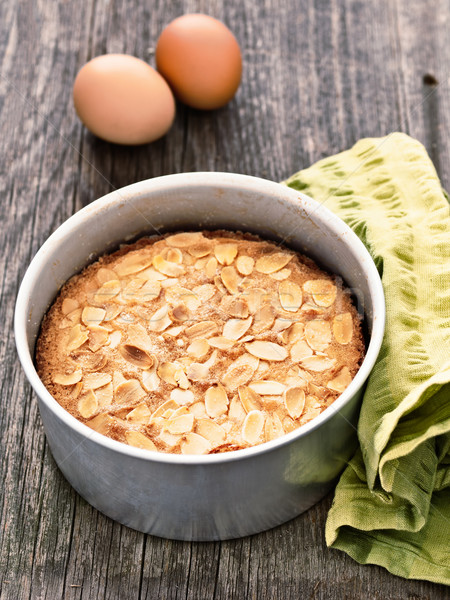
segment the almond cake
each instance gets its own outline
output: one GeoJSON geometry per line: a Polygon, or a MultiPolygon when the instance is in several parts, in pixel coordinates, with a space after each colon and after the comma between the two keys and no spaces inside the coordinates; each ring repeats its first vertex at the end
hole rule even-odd
{"type": "Polygon", "coordinates": [[[203,454],[232,451],[270,441],[296,429],[321,413],[346,389],[360,367],[365,351],[360,317],[341,279],[322,270],[309,258],[249,234],[223,231],[181,232],[165,237],[144,238],[96,261],[66,283],[43,321],[36,351],[37,372],[50,393],[70,414],[96,431],[128,445],[155,451],[188,454],[203,454]]]}

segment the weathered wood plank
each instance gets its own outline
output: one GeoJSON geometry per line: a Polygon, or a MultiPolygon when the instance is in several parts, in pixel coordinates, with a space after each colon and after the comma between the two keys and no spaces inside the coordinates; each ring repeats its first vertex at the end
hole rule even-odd
{"type": "Polygon", "coordinates": [[[394,130],[404,130],[424,142],[446,187],[450,188],[450,116],[448,31],[450,8],[446,0],[426,4],[420,0],[370,3],[357,0],[259,0],[178,0],[174,2],[127,0],[61,0],[57,3],[5,0],[0,4],[0,221],[3,225],[0,261],[1,384],[0,433],[2,439],[0,525],[0,600],[164,598],[264,599],[448,599],[448,589],[431,583],[402,580],[375,566],[359,566],[343,553],[327,549],[322,538],[331,495],[300,517],[280,527],[252,537],[218,543],[183,543],[147,536],[124,527],[101,515],[74,492],[57,469],[46,444],[35,401],[18,363],[11,329],[16,292],[28,262],[48,235],[73,212],[111,190],[142,179],[182,171],[216,170],[233,171],[279,180],[318,159],[348,147],[361,137],[384,135],[394,130]],[[222,110],[204,114],[179,105],[174,126],[164,139],[140,148],[119,147],[97,140],[80,125],[72,107],[71,86],[77,71],[91,56],[106,52],[129,52],[154,64],[154,48],[159,32],[172,18],[186,12],[207,12],[225,21],[235,33],[243,49],[244,77],[236,98],[222,110]]]}

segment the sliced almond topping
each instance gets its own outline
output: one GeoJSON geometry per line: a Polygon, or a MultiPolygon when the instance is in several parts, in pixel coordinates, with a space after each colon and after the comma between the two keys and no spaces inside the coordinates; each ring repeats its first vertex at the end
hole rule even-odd
{"type": "Polygon", "coordinates": [[[193,403],[195,398],[194,393],[190,390],[183,390],[179,388],[176,388],[171,391],[170,398],[180,405],[188,405],[193,403]]]}
{"type": "Polygon", "coordinates": [[[293,344],[299,341],[304,339],[304,324],[301,322],[297,322],[292,324],[292,326],[287,330],[286,335],[283,339],[284,342],[288,344],[293,344]]]}
{"type": "Polygon", "coordinates": [[[214,254],[216,258],[221,265],[231,265],[236,257],[238,250],[238,246],[234,243],[219,243],[214,246],[214,254]]]}
{"type": "Polygon", "coordinates": [[[228,414],[228,418],[238,424],[242,424],[244,420],[247,413],[246,412],[243,405],[241,399],[234,395],[230,402],[228,414]]]}
{"type": "Polygon", "coordinates": [[[97,306],[101,306],[109,302],[113,298],[117,296],[121,290],[121,285],[120,281],[116,279],[105,282],[96,292],[93,297],[93,303],[97,306]]]}
{"type": "Polygon", "coordinates": [[[140,252],[130,252],[117,264],[114,266],[114,270],[119,277],[124,277],[138,272],[150,266],[152,263],[153,258],[150,254],[144,255],[140,252]]]}
{"type": "Polygon", "coordinates": [[[248,387],[258,394],[263,395],[281,395],[287,387],[284,384],[277,381],[269,380],[260,380],[258,381],[253,381],[247,385],[248,387]]]}
{"type": "Polygon", "coordinates": [[[253,410],[259,410],[262,405],[262,400],[259,394],[249,386],[240,386],[238,389],[238,393],[243,407],[246,413],[248,413],[253,410]]]}
{"type": "Polygon", "coordinates": [[[168,400],[160,406],[152,413],[150,421],[151,420],[152,421],[161,417],[166,411],[171,410],[176,410],[179,406],[175,401],[171,399],[172,400],[168,400]]]}
{"type": "MultiPolygon", "coordinates": [[[[205,269],[207,264],[210,259],[207,255],[206,257],[200,258],[195,261],[194,265],[194,269],[200,271],[206,270],[205,269]]],[[[216,259],[214,258],[215,262],[217,263],[216,259]]]]}
{"type": "Polygon", "coordinates": [[[288,355],[287,349],[273,342],[261,340],[257,340],[252,342],[245,344],[246,350],[252,355],[264,360],[273,361],[281,361],[285,360],[288,355]]]}
{"type": "Polygon", "coordinates": [[[177,285],[171,287],[165,291],[165,298],[168,303],[172,305],[176,305],[181,304],[185,305],[188,309],[194,312],[200,307],[201,301],[196,293],[189,289],[178,285],[177,285]]]}
{"type": "Polygon", "coordinates": [[[78,411],[83,418],[88,419],[96,413],[98,409],[98,403],[97,398],[95,394],[91,389],[87,393],[80,397],[78,404],[78,411]]]}
{"type": "Polygon", "coordinates": [[[335,365],[336,361],[335,359],[331,359],[327,357],[321,356],[311,356],[301,360],[302,366],[309,371],[320,372],[330,369],[335,365]]]}
{"type": "Polygon", "coordinates": [[[294,421],[291,417],[287,416],[285,416],[282,420],[282,424],[284,429],[286,433],[293,431],[298,428],[299,424],[294,421]]]}
{"type": "Polygon", "coordinates": [[[270,294],[265,290],[261,288],[250,288],[245,291],[245,298],[247,302],[249,308],[249,312],[254,315],[261,307],[270,300],[270,294]]]}
{"type": "MultiPolygon", "coordinates": [[[[172,327],[166,330],[163,334],[163,336],[168,336],[177,338],[181,333],[184,329],[184,326],[179,326],[175,327],[172,327]]],[[[178,338],[177,343],[178,345],[183,346],[184,344],[184,340],[178,338]]]]}
{"type": "Polygon", "coordinates": [[[157,451],[157,447],[152,440],[140,432],[131,430],[125,431],[126,442],[131,446],[147,450],[157,451]]]}
{"type": "Polygon", "coordinates": [[[181,454],[194,454],[198,455],[205,454],[209,452],[211,448],[211,442],[200,435],[196,433],[190,432],[185,437],[181,443],[181,454]]]}
{"type": "Polygon", "coordinates": [[[226,322],[223,329],[223,337],[233,340],[237,340],[243,336],[247,332],[251,325],[253,320],[253,316],[250,316],[246,319],[231,319],[226,322]]]}
{"type": "Polygon", "coordinates": [[[205,394],[205,406],[208,416],[214,418],[226,413],[228,409],[228,397],[225,388],[220,384],[217,386],[213,386],[208,389],[205,394]]]}
{"type": "Polygon", "coordinates": [[[253,328],[253,332],[257,334],[267,330],[271,328],[274,322],[275,316],[275,310],[271,304],[265,304],[255,313],[254,317],[253,328]]]}
{"type": "Polygon", "coordinates": [[[187,307],[183,304],[179,304],[169,311],[170,318],[174,321],[183,322],[189,319],[189,311],[187,307]]]}
{"type": "Polygon", "coordinates": [[[205,238],[203,240],[195,244],[188,247],[189,254],[196,258],[201,258],[206,256],[210,254],[212,249],[212,242],[205,238]]]}
{"type": "Polygon", "coordinates": [[[178,385],[177,380],[175,377],[180,368],[176,363],[170,362],[163,362],[157,369],[157,373],[161,379],[167,383],[171,384],[175,386],[178,385]]]}
{"type": "Polygon", "coordinates": [[[82,312],[81,319],[83,323],[87,326],[100,324],[106,316],[106,310],[102,308],[94,307],[90,306],[86,306],[82,312]]]}
{"type": "Polygon", "coordinates": [[[205,270],[205,274],[208,279],[213,279],[216,273],[218,262],[216,258],[214,257],[210,257],[207,261],[204,268],[205,270]]]}
{"type": "Polygon", "coordinates": [[[86,425],[92,429],[104,435],[108,435],[108,433],[115,422],[115,419],[110,415],[106,413],[101,413],[93,418],[86,422],[86,425]]]}
{"type": "Polygon", "coordinates": [[[120,403],[129,403],[136,402],[142,399],[146,394],[141,386],[139,381],[135,379],[131,379],[119,384],[114,391],[116,401],[120,403]]]}
{"type": "Polygon", "coordinates": [[[352,377],[348,367],[344,366],[339,372],[336,377],[329,381],[326,385],[326,387],[334,391],[341,393],[345,390],[352,381],[352,377]]]}
{"type": "Polygon", "coordinates": [[[217,357],[217,350],[214,350],[209,359],[203,363],[193,363],[188,367],[187,374],[187,378],[193,381],[202,381],[206,380],[209,376],[209,372],[210,368],[214,365],[217,357]]]}
{"type": "Polygon", "coordinates": [[[212,347],[217,348],[223,350],[228,350],[232,348],[234,346],[235,342],[222,336],[215,336],[217,337],[212,337],[208,339],[209,345],[212,347]]]}
{"type": "Polygon", "coordinates": [[[351,314],[348,312],[336,315],[333,320],[333,334],[335,338],[338,343],[344,345],[348,344],[351,340],[353,335],[353,323],[351,314]]]}
{"type": "Polygon", "coordinates": [[[165,248],[163,252],[161,254],[165,260],[169,261],[170,262],[178,264],[182,264],[183,260],[183,255],[182,251],[178,248],[174,248],[168,247],[170,248],[165,248]]]}
{"type": "Polygon", "coordinates": [[[109,341],[109,347],[113,349],[117,347],[120,343],[122,335],[120,331],[116,330],[110,334],[109,341]]]}
{"type": "Polygon", "coordinates": [[[161,332],[168,328],[172,323],[171,319],[168,315],[168,305],[164,305],[156,311],[151,317],[147,324],[149,330],[156,332],[161,332]]]}
{"type": "Polygon", "coordinates": [[[237,294],[240,281],[240,279],[235,268],[232,266],[226,266],[222,268],[220,276],[223,283],[228,292],[232,294],[237,294]]]}
{"type": "Polygon", "coordinates": [[[178,446],[182,439],[182,434],[171,434],[167,429],[163,429],[158,435],[158,439],[162,442],[171,450],[178,446]]]}
{"type": "Polygon", "coordinates": [[[249,311],[247,301],[243,298],[239,298],[233,297],[226,295],[222,299],[220,303],[220,307],[229,315],[233,317],[240,318],[244,318],[248,317],[249,311]]]}
{"type": "Polygon", "coordinates": [[[194,358],[201,359],[205,357],[208,353],[210,349],[210,345],[206,339],[197,338],[189,345],[187,349],[187,353],[194,358]]]}
{"type": "Polygon", "coordinates": [[[88,346],[92,352],[96,352],[99,350],[109,342],[109,332],[107,328],[100,326],[91,325],[89,328],[89,339],[88,346]]]}
{"type": "Polygon", "coordinates": [[[114,391],[121,384],[127,381],[120,371],[117,370],[113,372],[113,383],[114,391]]]}
{"type": "Polygon", "coordinates": [[[194,414],[185,414],[179,416],[171,417],[168,421],[166,425],[167,430],[172,434],[182,434],[187,433],[192,431],[194,424],[194,414]]]}
{"type": "Polygon", "coordinates": [[[91,389],[95,390],[106,385],[112,381],[112,376],[107,373],[97,373],[89,373],[84,375],[83,382],[85,390],[91,389]]]}
{"type": "Polygon", "coordinates": [[[280,281],[287,279],[291,274],[292,270],[290,269],[280,269],[282,270],[272,273],[269,275],[272,279],[280,281]]]}
{"type": "Polygon", "coordinates": [[[286,280],[280,282],[278,288],[280,303],[284,310],[291,312],[296,312],[300,307],[302,303],[302,291],[299,285],[293,282],[286,280]]]}
{"type": "Polygon", "coordinates": [[[180,248],[186,248],[193,245],[204,241],[204,237],[201,232],[184,232],[168,236],[170,237],[165,238],[165,241],[168,246],[180,248]]]}
{"type": "Polygon", "coordinates": [[[160,379],[157,373],[157,368],[154,364],[151,369],[147,371],[142,371],[141,375],[143,388],[148,392],[155,391],[159,388],[160,379]]]}
{"type": "Polygon", "coordinates": [[[218,275],[214,277],[214,283],[217,288],[221,294],[227,294],[227,289],[224,285],[220,276],[218,275]]]}
{"type": "Polygon", "coordinates": [[[77,300],[68,297],[63,300],[61,307],[61,311],[63,315],[67,315],[72,312],[79,308],[79,304],[77,300]]]}
{"type": "Polygon", "coordinates": [[[167,279],[166,275],[162,274],[151,266],[143,271],[141,271],[135,275],[136,278],[145,280],[146,281],[156,283],[161,283],[167,279]]]}
{"type": "Polygon", "coordinates": [[[71,396],[76,399],[77,398],[80,396],[83,386],[83,383],[80,381],[73,385],[71,393],[71,396]]]}
{"type": "Polygon", "coordinates": [[[328,280],[320,279],[315,280],[310,280],[304,283],[304,290],[311,294],[315,304],[321,307],[329,307],[334,303],[337,291],[335,284],[328,280]]]}
{"type": "Polygon", "coordinates": [[[59,373],[60,374],[55,374],[52,378],[53,383],[65,386],[69,386],[78,383],[82,379],[83,373],[81,369],[78,369],[73,372],[69,374],[65,374],[59,373]]]}
{"type": "Polygon", "coordinates": [[[282,252],[276,252],[263,256],[256,261],[255,268],[258,272],[262,273],[267,274],[273,273],[280,270],[287,265],[290,260],[292,259],[293,255],[282,252]]]}
{"type": "Polygon", "coordinates": [[[185,372],[182,368],[179,368],[176,372],[174,376],[178,386],[184,390],[188,389],[190,387],[190,383],[185,372]]]}
{"type": "Polygon", "coordinates": [[[95,390],[95,391],[99,405],[102,409],[103,408],[110,406],[113,400],[113,387],[112,383],[109,383],[95,390]]]}
{"type": "Polygon", "coordinates": [[[209,300],[216,294],[216,288],[213,284],[204,284],[193,287],[193,291],[199,299],[200,304],[209,300]]]}
{"type": "Polygon", "coordinates": [[[290,351],[291,358],[295,363],[302,360],[313,355],[313,352],[309,345],[304,340],[300,340],[293,345],[290,351]]]}
{"type": "Polygon", "coordinates": [[[245,441],[250,444],[256,444],[259,440],[263,431],[264,427],[265,420],[264,413],[258,410],[253,410],[248,413],[244,421],[242,428],[242,436],[245,441]]]}
{"type": "Polygon", "coordinates": [[[303,388],[299,387],[293,387],[285,391],[284,396],[284,402],[286,409],[288,413],[292,419],[298,419],[301,415],[304,409],[305,405],[305,392],[303,388]]]}
{"type": "Polygon", "coordinates": [[[206,409],[204,403],[205,402],[199,401],[194,403],[189,407],[190,412],[197,418],[199,418],[206,417],[206,409]]]}
{"type": "Polygon", "coordinates": [[[67,344],[66,349],[68,353],[72,352],[82,346],[89,338],[88,331],[84,330],[83,332],[81,325],[78,324],[71,328],[67,344]]]}
{"type": "Polygon", "coordinates": [[[156,270],[160,272],[169,277],[178,277],[184,274],[185,270],[184,266],[168,261],[161,256],[162,255],[158,255],[153,258],[153,265],[156,270]]]}
{"type": "Polygon", "coordinates": [[[265,422],[264,433],[266,441],[270,441],[278,438],[282,436],[285,432],[280,418],[277,413],[267,416],[265,422]]]}
{"type": "Polygon", "coordinates": [[[211,442],[212,445],[215,446],[222,444],[225,440],[226,436],[226,432],[221,426],[217,424],[212,420],[207,418],[203,418],[198,420],[196,426],[196,433],[197,433],[211,442]]]}
{"type": "Polygon", "coordinates": [[[166,290],[171,287],[176,286],[179,284],[179,279],[175,277],[169,277],[171,278],[166,278],[165,280],[160,282],[161,286],[162,289],[166,290]]]}
{"type": "Polygon", "coordinates": [[[307,342],[312,349],[322,353],[328,346],[331,341],[331,330],[329,322],[318,319],[308,321],[305,327],[305,337],[307,342]]]}
{"type": "Polygon", "coordinates": [[[142,402],[136,406],[133,410],[128,413],[126,417],[126,420],[136,423],[148,423],[151,415],[151,413],[146,403],[142,402]]]}
{"type": "Polygon", "coordinates": [[[119,347],[119,351],[122,357],[127,361],[134,365],[139,367],[143,369],[147,369],[151,368],[154,363],[154,359],[152,355],[148,353],[145,349],[134,344],[127,343],[129,344],[124,344],[119,347]]]}
{"type": "Polygon", "coordinates": [[[255,263],[254,259],[249,256],[242,255],[237,258],[236,263],[236,268],[240,274],[246,276],[251,274],[253,270],[255,263]]]}
{"type": "Polygon", "coordinates": [[[63,329],[68,328],[78,324],[80,324],[81,319],[82,309],[81,308],[77,308],[67,314],[61,321],[58,328],[63,329]]]}
{"type": "Polygon", "coordinates": [[[201,321],[185,329],[185,333],[188,338],[206,338],[212,335],[216,332],[218,328],[217,324],[213,321],[201,321]]]}
{"type": "Polygon", "coordinates": [[[105,316],[103,320],[108,322],[109,321],[114,320],[120,313],[122,309],[123,308],[115,304],[104,304],[105,312],[105,316]]]}
{"type": "MultiPolygon", "coordinates": [[[[271,328],[274,333],[279,333],[284,332],[291,326],[293,322],[289,319],[287,319],[283,317],[275,319],[275,320],[271,328]]],[[[287,339],[284,338],[286,337],[282,337],[284,343],[287,343],[287,339]]]]}
{"type": "Polygon", "coordinates": [[[102,267],[97,271],[96,276],[96,278],[99,284],[102,285],[107,282],[113,280],[117,280],[117,273],[113,270],[108,268],[102,267]]]}
{"type": "Polygon", "coordinates": [[[239,357],[229,365],[228,369],[222,379],[222,381],[226,388],[233,390],[237,389],[238,387],[247,383],[252,377],[258,366],[259,362],[258,358],[246,353],[239,357]]]}

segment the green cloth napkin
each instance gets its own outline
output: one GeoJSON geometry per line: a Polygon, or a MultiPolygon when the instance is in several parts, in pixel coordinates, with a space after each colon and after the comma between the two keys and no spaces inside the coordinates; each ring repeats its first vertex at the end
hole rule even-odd
{"type": "Polygon", "coordinates": [[[340,478],[326,524],[326,541],[329,546],[343,550],[360,563],[375,563],[400,576],[450,584],[450,218],[449,205],[434,168],[423,146],[405,134],[394,133],[382,138],[361,140],[351,149],[321,161],[294,175],[284,183],[309,195],[341,217],[357,234],[371,253],[382,279],[387,305],[386,331],[380,354],[367,384],[358,425],[359,449],[340,478]]]}

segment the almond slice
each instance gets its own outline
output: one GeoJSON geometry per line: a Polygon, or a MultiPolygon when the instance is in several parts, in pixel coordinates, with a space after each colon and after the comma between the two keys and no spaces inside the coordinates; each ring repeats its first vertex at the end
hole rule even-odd
{"type": "Polygon", "coordinates": [[[102,267],[100,268],[99,268],[96,274],[96,278],[99,284],[102,285],[107,282],[113,280],[117,280],[117,276],[118,274],[113,270],[108,268],[102,267]]]}
{"type": "Polygon", "coordinates": [[[216,360],[217,356],[217,350],[215,350],[209,359],[203,363],[193,363],[188,367],[187,374],[187,378],[193,381],[202,381],[206,380],[209,376],[209,370],[214,364],[216,360]]]}
{"type": "Polygon", "coordinates": [[[252,377],[258,366],[259,362],[258,358],[247,353],[242,355],[230,364],[226,372],[222,378],[222,382],[227,389],[234,390],[238,388],[238,387],[247,383],[252,377]]]}
{"type": "Polygon", "coordinates": [[[247,318],[249,314],[249,310],[248,305],[244,298],[231,297],[227,295],[222,298],[220,303],[220,307],[229,315],[236,318],[247,318]]]}
{"type": "Polygon", "coordinates": [[[185,268],[181,265],[175,264],[177,263],[170,262],[165,259],[160,255],[158,255],[153,258],[153,265],[156,270],[165,275],[169,277],[178,277],[185,273],[185,268]]]}
{"type": "Polygon", "coordinates": [[[89,335],[87,331],[82,329],[81,325],[79,324],[71,328],[70,333],[69,331],[69,336],[66,347],[66,351],[69,353],[79,348],[89,339],[89,335]]]}
{"type": "Polygon", "coordinates": [[[342,393],[348,386],[352,382],[352,377],[348,367],[344,366],[335,377],[326,384],[327,388],[337,392],[342,393]]]}
{"type": "Polygon", "coordinates": [[[271,328],[274,322],[275,316],[275,310],[272,305],[268,304],[264,304],[254,315],[253,330],[254,333],[258,334],[271,328]]]}
{"type": "Polygon", "coordinates": [[[111,382],[95,390],[99,406],[99,407],[104,408],[110,406],[113,400],[113,386],[111,382]]]}
{"type": "Polygon", "coordinates": [[[200,338],[196,338],[188,347],[186,351],[191,356],[196,359],[201,359],[205,357],[208,353],[210,349],[210,345],[208,340],[200,338]]]}
{"type": "Polygon", "coordinates": [[[225,441],[226,437],[226,431],[220,425],[216,423],[212,420],[208,418],[204,418],[202,419],[198,419],[196,426],[196,433],[197,433],[209,441],[210,441],[213,447],[221,444],[225,441]]]}
{"type": "Polygon", "coordinates": [[[251,325],[253,320],[253,316],[250,316],[246,319],[231,319],[226,322],[223,329],[223,337],[232,340],[237,340],[243,336],[247,332],[251,325]]]}
{"type": "Polygon", "coordinates": [[[109,341],[109,347],[112,349],[116,348],[120,343],[122,335],[120,331],[119,330],[115,330],[110,334],[109,341]]]}
{"type": "Polygon", "coordinates": [[[313,352],[309,345],[304,340],[300,340],[293,345],[290,351],[291,358],[294,362],[298,362],[304,359],[313,355],[313,352]]]}
{"type": "Polygon", "coordinates": [[[183,260],[183,255],[182,251],[178,248],[174,248],[170,247],[164,249],[161,254],[166,261],[178,264],[182,264],[183,260]]]}
{"type": "Polygon", "coordinates": [[[166,426],[168,432],[175,435],[187,433],[192,431],[194,424],[194,414],[182,414],[184,415],[175,416],[170,418],[167,423],[166,426]]]}
{"type": "Polygon", "coordinates": [[[95,353],[99,350],[104,346],[108,344],[109,340],[109,332],[107,328],[100,326],[94,325],[89,326],[89,338],[88,345],[90,350],[95,353]]]}
{"type": "Polygon", "coordinates": [[[256,357],[264,360],[273,361],[281,361],[285,360],[288,355],[287,349],[273,342],[261,340],[257,340],[252,342],[245,344],[246,350],[251,354],[256,357]]]}
{"type": "Polygon", "coordinates": [[[311,356],[301,360],[302,367],[310,371],[319,372],[325,371],[331,369],[336,364],[336,359],[331,359],[327,357],[323,356],[311,356]]]}
{"type": "Polygon", "coordinates": [[[332,305],[336,298],[337,290],[335,284],[328,280],[320,279],[306,281],[304,285],[304,290],[311,294],[315,304],[321,307],[328,307],[332,305]]]}
{"type": "Polygon", "coordinates": [[[305,337],[308,344],[314,351],[322,352],[326,349],[331,341],[331,328],[329,322],[319,319],[315,319],[308,322],[305,327],[305,337]]]}
{"type": "Polygon", "coordinates": [[[217,337],[212,337],[208,339],[209,345],[215,348],[217,348],[223,350],[227,350],[231,349],[234,345],[236,341],[228,339],[222,336],[215,336],[217,337]]]}
{"type": "Polygon", "coordinates": [[[185,437],[181,443],[181,453],[186,455],[187,454],[193,454],[198,455],[205,454],[209,452],[211,448],[211,442],[200,435],[193,432],[189,432],[185,437]]]}
{"type": "Polygon", "coordinates": [[[108,434],[115,422],[115,419],[110,415],[106,413],[101,413],[86,422],[86,425],[95,431],[104,435],[108,435],[108,434]]]}
{"type": "Polygon", "coordinates": [[[116,279],[105,282],[97,291],[93,296],[92,303],[98,306],[102,306],[104,304],[108,302],[113,298],[117,296],[121,290],[121,285],[120,281],[116,279]]]}
{"type": "Polygon", "coordinates": [[[115,388],[114,393],[116,401],[120,403],[126,404],[139,401],[146,396],[145,392],[137,379],[129,379],[122,383],[121,383],[115,388]]]}
{"type": "Polygon", "coordinates": [[[233,421],[240,425],[242,424],[246,416],[246,412],[242,403],[238,397],[234,396],[231,400],[229,406],[228,417],[230,421],[233,421]]]}
{"type": "Polygon", "coordinates": [[[67,315],[72,312],[79,308],[79,302],[75,299],[69,298],[71,297],[65,297],[61,305],[61,311],[63,315],[67,315]]]}
{"type": "Polygon", "coordinates": [[[88,419],[96,413],[98,409],[98,403],[97,398],[95,394],[92,390],[90,390],[80,398],[78,402],[78,411],[82,417],[88,419]]]}
{"type": "Polygon", "coordinates": [[[229,243],[219,243],[214,246],[214,254],[216,258],[221,265],[231,265],[238,252],[238,248],[236,244],[231,242],[229,243]]]}
{"type": "Polygon", "coordinates": [[[160,379],[157,373],[157,368],[155,363],[150,370],[145,370],[141,372],[141,376],[142,384],[143,388],[148,392],[155,391],[159,388],[160,379]]]}
{"type": "Polygon", "coordinates": [[[249,256],[242,255],[237,258],[236,263],[236,268],[240,274],[246,276],[251,274],[254,268],[255,262],[253,258],[249,256]]]}
{"type": "Polygon", "coordinates": [[[351,314],[348,312],[336,315],[333,320],[333,325],[332,325],[334,337],[338,343],[344,345],[348,344],[351,340],[353,336],[353,323],[351,314]]]}
{"type": "Polygon", "coordinates": [[[288,413],[293,420],[298,419],[301,415],[304,409],[305,405],[305,390],[301,387],[292,387],[284,392],[284,402],[286,409],[288,413]]]}
{"type": "Polygon", "coordinates": [[[185,305],[190,311],[196,311],[200,306],[202,302],[196,293],[189,289],[178,285],[175,285],[165,290],[165,298],[168,303],[172,305],[176,305],[181,304],[185,305]]]}
{"type": "Polygon", "coordinates": [[[102,322],[106,315],[106,310],[98,307],[86,306],[83,310],[81,316],[81,320],[87,327],[93,324],[97,325],[102,322]]]}
{"type": "Polygon", "coordinates": [[[254,314],[260,310],[263,305],[267,303],[270,299],[270,294],[265,290],[261,288],[251,288],[245,291],[245,298],[247,302],[249,309],[250,314],[254,314]]]}
{"type": "Polygon", "coordinates": [[[171,391],[170,396],[171,400],[175,401],[178,405],[188,405],[193,403],[195,398],[194,393],[190,390],[185,390],[178,388],[176,388],[171,391]]]}
{"type": "Polygon", "coordinates": [[[216,258],[215,257],[211,257],[206,263],[204,268],[205,270],[205,274],[208,279],[213,279],[216,273],[218,262],[216,258]]]}
{"type": "Polygon", "coordinates": [[[114,270],[116,274],[120,277],[124,277],[138,272],[148,267],[152,264],[153,259],[150,254],[144,255],[140,252],[130,252],[118,263],[114,266],[114,270]]]}
{"type": "MultiPolygon", "coordinates": [[[[271,328],[274,333],[281,333],[286,331],[294,323],[291,320],[284,317],[283,317],[275,319],[275,320],[271,328]]],[[[284,343],[287,343],[287,339],[283,336],[282,338],[284,343]]]]}
{"type": "Polygon", "coordinates": [[[188,247],[188,253],[196,258],[201,258],[206,256],[210,254],[212,249],[212,242],[205,238],[194,245],[188,247]]]}
{"type": "Polygon", "coordinates": [[[186,248],[194,244],[202,242],[205,238],[201,232],[183,232],[181,233],[175,234],[165,238],[165,242],[168,246],[180,248],[186,248]]]}
{"type": "Polygon", "coordinates": [[[199,401],[194,403],[189,407],[190,412],[197,418],[207,417],[206,416],[206,411],[204,403],[205,402],[199,401]]]}
{"type": "Polygon", "coordinates": [[[280,270],[287,265],[290,260],[292,259],[293,255],[282,252],[276,252],[263,256],[256,261],[255,268],[258,272],[262,273],[267,274],[273,273],[280,270]]]}
{"type": "Polygon", "coordinates": [[[151,317],[147,324],[149,330],[156,332],[161,332],[168,328],[172,323],[171,319],[168,315],[168,305],[164,305],[156,311],[151,317]]]}
{"type": "Polygon", "coordinates": [[[154,357],[145,350],[133,344],[124,344],[119,347],[119,351],[122,357],[128,362],[138,367],[143,369],[147,369],[151,368],[154,363],[154,357]]]}
{"type": "Polygon", "coordinates": [[[291,312],[296,312],[300,307],[302,303],[302,291],[299,285],[293,282],[286,280],[279,282],[278,291],[279,295],[280,303],[284,310],[291,312]]]}
{"type": "Polygon", "coordinates": [[[208,388],[205,394],[205,404],[206,412],[209,416],[213,418],[218,417],[226,413],[228,409],[228,397],[225,389],[221,384],[208,388]]]}
{"type": "Polygon", "coordinates": [[[80,324],[82,312],[82,308],[77,308],[66,314],[65,319],[62,319],[59,325],[59,329],[63,329],[71,327],[75,325],[80,324]]]}
{"type": "Polygon", "coordinates": [[[267,416],[265,423],[264,429],[264,433],[266,441],[270,441],[278,438],[285,434],[285,432],[280,418],[276,412],[274,414],[267,416]]]}
{"type": "Polygon", "coordinates": [[[222,268],[220,275],[222,281],[229,293],[233,294],[237,294],[240,281],[240,279],[235,268],[232,266],[226,266],[222,268]]]}
{"type": "Polygon", "coordinates": [[[59,373],[55,374],[52,378],[53,383],[65,386],[69,386],[73,385],[77,383],[82,380],[83,373],[81,369],[78,369],[73,372],[69,374],[65,374],[59,373]]]}
{"type": "Polygon", "coordinates": [[[157,448],[153,441],[143,434],[137,431],[130,430],[125,432],[125,436],[127,444],[131,446],[147,450],[157,451],[157,448]]]}
{"type": "Polygon", "coordinates": [[[247,385],[248,387],[258,394],[261,395],[281,395],[285,391],[286,387],[284,384],[277,381],[271,380],[261,380],[257,381],[253,381],[247,385]]]}
{"type": "Polygon", "coordinates": [[[152,413],[150,420],[150,422],[155,420],[159,418],[168,410],[175,410],[180,407],[179,406],[174,400],[167,400],[152,413]]]}
{"type": "Polygon", "coordinates": [[[245,441],[250,444],[255,444],[259,441],[264,428],[265,419],[264,415],[261,411],[257,410],[252,410],[246,415],[242,428],[242,436],[245,441]]]}
{"type": "Polygon", "coordinates": [[[87,390],[91,389],[95,390],[106,385],[112,381],[112,376],[108,373],[103,373],[101,372],[97,373],[89,373],[84,376],[83,381],[84,389],[87,390]]]}
{"type": "Polygon", "coordinates": [[[290,277],[292,270],[290,269],[280,269],[282,270],[269,274],[270,278],[280,281],[284,280],[290,277]]]}
{"type": "Polygon", "coordinates": [[[239,396],[242,406],[247,414],[253,410],[259,410],[262,405],[262,400],[259,394],[250,387],[248,386],[239,386],[238,391],[239,396]]]}
{"type": "Polygon", "coordinates": [[[188,338],[206,338],[212,335],[216,332],[218,328],[217,324],[213,321],[201,321],[185,329],[185,333],[188,338]]]}
{"type": "Polygon", "coordinates": [[[128,413],[125,420],[135,423],[148,423],[151,415],[151,413],[146,403],[142,402],[136,406],[133,410],[128,413]]]}
{"type": "Polygon", "coordinates": [[[177,386],[177,382],[176,375],[180,368],[176,363],[170,362],[163,362],[157,369],[157,373],[160,378],[167,383],[177,386]]]}

